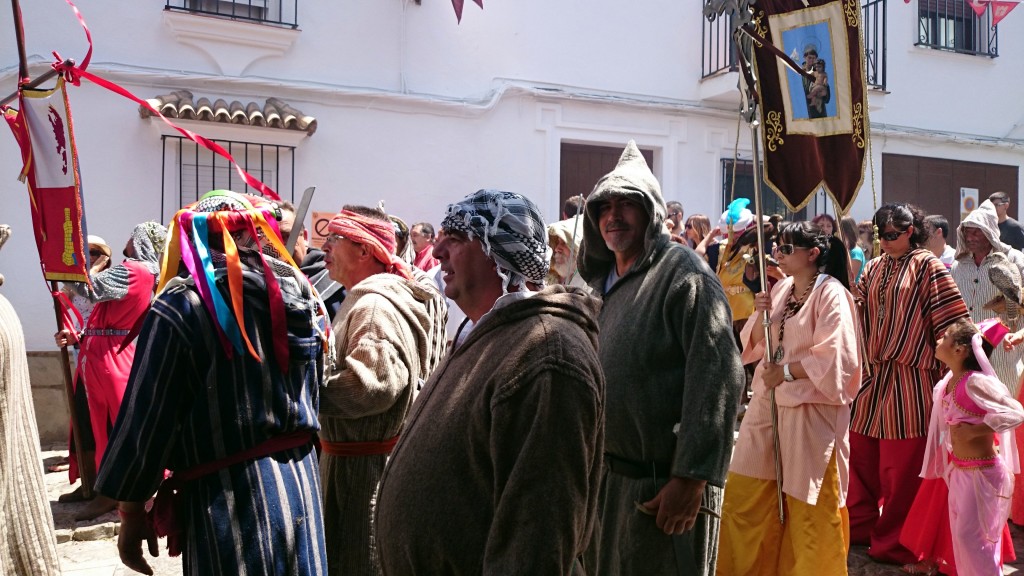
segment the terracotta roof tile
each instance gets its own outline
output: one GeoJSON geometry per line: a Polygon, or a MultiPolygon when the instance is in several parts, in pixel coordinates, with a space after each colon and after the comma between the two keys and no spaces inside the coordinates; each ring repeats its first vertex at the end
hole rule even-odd
{"type": "MultiPolygon", "coordinates": [[[[310,136],[317,130],[317,120],[313,117],[305,114],[277,98],[269,97],[262,106],[256,100],[245,104],[236,100],[229,103],[220,97],[211,103],[210,98],[204,97],[194,100],[193,94],[187,90],[177,90],[171,93],[150,98],[146,101],[168,118],[175,118],[245,125],[261,126],[289,130],[305,131],[310,136]]],[[[140,106],[139,113],[142,118],[147,118],[153,115],[147,108],[140,106]]]]}

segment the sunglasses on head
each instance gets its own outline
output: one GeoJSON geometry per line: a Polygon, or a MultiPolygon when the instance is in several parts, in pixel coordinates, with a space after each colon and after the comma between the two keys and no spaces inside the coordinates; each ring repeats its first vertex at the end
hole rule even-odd
{"type": "Polygon", "coordinates": [[[881,239],[891,242],[897,240],[901,236],[906,233],[909,229],[909,228],[899,232],[890,232],[880,233],[879,235],[881,239]]]}
{"type": "Polygon", "coordinates": [[[793,254],[796,249],[805,250],[810,248],[795,246],[792,244],[780,244],[775,246],[775,251],[780,254],[788,256],[793,254]]]}

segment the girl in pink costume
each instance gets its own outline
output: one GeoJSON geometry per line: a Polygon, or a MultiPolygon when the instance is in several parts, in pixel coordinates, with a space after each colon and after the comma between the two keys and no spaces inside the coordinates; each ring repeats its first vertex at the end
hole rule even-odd
{"type": "MultiPolygon", "coordinates": [[[[996,319],[984,321],[976,327],[964,318],[951,325],[938,342],[935,355],[951,369],[936,386],[933,392],[933,407],[921,476],[926,479],[943,478],[948,487],[948,508],[955,572],[979,576],[1002,575],[1003,541],[1013,487],[1013,475],[1019,471],[1016,443],[1011,430],[1024,422],[1024,408],[1014,399],[992,370],[988,357],[994,347],[1002,341],[1009,331],[996,319]]],[[[903,567],[909,573],[935,573],[935,568],[919,565],[903,567]]],[[[924,518],[907,518],[920,526],[924,518]]]]}

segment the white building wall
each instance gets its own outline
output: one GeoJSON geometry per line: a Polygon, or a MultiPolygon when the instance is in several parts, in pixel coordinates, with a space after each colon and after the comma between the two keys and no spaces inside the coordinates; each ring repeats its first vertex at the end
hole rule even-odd
{"type": "MultiPolygon", "coordinates": [[[[379,200],[410,223],[424,219],[438,224],[446,203],[484,186],[529,194],[551,219],[559,215],[560,145],[562,141],[620,146],[631,138],[655,151],[655,169],[667,199],[682,200],[687,213],[721,213],[721,159],[733,157],[737,130],[734,93],[706,100],[711,83],[700,83],[701,27],[700,3],[663,0],[635,3],[592,0],[489,2],[483,11],[469,2],[458,27],[448,0],[386,0],[300,1],[297,33],[212,19],[225,35],[238,29],[256,30],[264,46],[179,41],[161,2],[79,1],[96,45],[90,70],[147,98],[185,87],[198,96],[247,102],[276,96],[319,120],[315,135],[301,139],[296,151],[296,194],[309,185],[319,186],[313,209],[335,210],[345,203],[374,204],[379,200]],[[294,42],[278,55],[272,45],[283,38],[294,42]]],[[[1000,26],[999,59],[936,52],[912,46],[916,27],[916,3],[889,0],[888,93],[871,92],[874,171],[879,195],[883,152],[1016,165],[1024,163],[1020,125],[1024,117],[1024,14],[1012,13],[1000,26]]],[[[166,221],[175,206],[160,210],[162,152],[159,119],[140,119],[135,104],[87,82],[70,89],[91,233],[103,235],[118,252],[135,223],[150,219],[166,221]]],[[[15,234],[0,255],[0,268],[8,279],[2,289],[24,320],[30,350],[52,350],[53,309],[38,269],[25,188],[16,180],[21,160],[12,137],[0,137],[0,221],[12,224],[15,234]]],[[[62,0],[22,1],[33,76],[47,68],[52,50],[80,59],[85,50],[81,30],[62,0]]],[[[12,33],[0,48],[0,86],[14,90],[17,59],[12,33]]],[[[870,168],[852,214],[860,220],[873,212],[870,168]]],[[[738,145],[740,158],[751,158],[749,129],[742,125],[738,145]]],[[[202,134],[215,138],[226,129],[203,122],[202,134]]],[[[0,12],[0,30],[12,30],[10,10],[0,12]]],[[[735,75],[717,82],[731,88],[735,75]]]]}

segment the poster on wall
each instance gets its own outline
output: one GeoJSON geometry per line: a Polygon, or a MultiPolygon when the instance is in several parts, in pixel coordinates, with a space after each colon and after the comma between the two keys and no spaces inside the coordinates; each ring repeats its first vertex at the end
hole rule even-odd
{"type": "Polygon", "coordinates": [[[332,212],[321,212],[315,210],[311,212],[312,224],[309,235],[309,246],[322,250],[329,232],[328,227],[330,220],[337,214],[332,212]]]}
{"type": "Polygon", "coordinates": [[[979,190],[975,188],[960,187],[960,199],[961,221],[971,212],[979,206],[979,190]]]}

